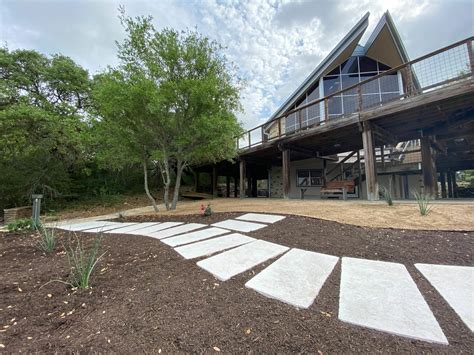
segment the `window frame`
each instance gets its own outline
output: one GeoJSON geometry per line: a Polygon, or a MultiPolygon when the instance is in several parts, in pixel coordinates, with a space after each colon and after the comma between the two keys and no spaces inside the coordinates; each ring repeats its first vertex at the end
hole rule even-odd
{"type": "Polygon", "coordinates": [[[323,169],[296,169],[296,186],[299,187],[305,188],[312,187],[321,187],[324,185],[323,180],[323,169]],[[308,172],[308,185],[301,185],[299,181],[299,173],[301,172],[308,172]],[[314,178],[318,178],[320,183],[318,184],[312,184],[312,179],[314,178]],[[312,176],[312,172],[317,172],[317,174],[313,175],[312,176]]]}

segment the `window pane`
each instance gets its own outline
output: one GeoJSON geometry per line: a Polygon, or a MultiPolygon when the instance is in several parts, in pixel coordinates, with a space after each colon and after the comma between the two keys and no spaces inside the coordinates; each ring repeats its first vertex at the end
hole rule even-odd
{"type": "Polygon", "coordinates": [[[337,67],[332,70],[332,71],[327,74],[328,75],[336,75],[340,74],[340,68],[338,65],[337,67]]]}
{"type": "Polygon", "coordinates": [[[319,86],[315,86],[317,87],[309,93],[307,98],[307,102],[310,102],[315,100],[319,98],[319,86]]]}
{"type": "Polygon", "coordinates": [[[311,186],[322,186],[322,181],[321,177],[311,177],[311,186]]]}
{"type": "Polygon", "coordinates": [[[370,108],[376,106],[378,106],[380,103],[380,95],[378,94],[371,94],[369,95],[363,95],[362,98],[362,107],[365,108],[370,108]]]}
{"type": "Polygon", "coordinates": [[[358,96],[345,96],[344,94],[343,101],[343,106],[344,114],[350,114],[358,111],[358,96]]]}
{"type": "Polygon", "coordinates": [[[380,82],[381,91],[384,92],[399,92],[398,77],[395,72],[393,75],[389,75],[383,76],[379,78],[380,82]]]}
{"type": "Polygon", "coordinates": [[[324,83],[324,95],[326,96],[339,91],[341,90],[341,86],[340,77],[338,76],[331,76],[329,77],[324,77],[323,81],[324,83]]]}
{"type": "Polygon", "coordinates": [[[320,113],[320,105],[321,104],[317,103],[307,108],[307,116],[308,120],[312,120],[319,121],[320,113]]]}
{"type": "MultiPolygon", "coordinates": [[[[363,95],[364,94],[379,93],[379,86],[378,79],[373,79],[375,80],[370,81],[367,83],[361,85],[361,90],[363,95]]],[[[374,75],[368,74],[361,74],[361,81],[367,80],[368,79],[374,75]]]]}
{"type": "Polygon", "coordinates": [[[390,67],[380,62],[378,63],[379,65],[379,71],[385,71],[391,69],[390,67]]]}
{"type": "Polygon", "coordinates": [[[354,73],[358,73],[358,64],[357,57],[350,57],[348,60],[341,65],[341,73],[344,74],[354,73]]]}
{"type": "Polygon", "coordinates": [[[328,101],[328,114],[331,115],[338,115],[342,114],[342,100],[340,96],[335,96],[337,97],[331,97],[328,101]]]}
{"type": "MultiPolygon", "coordinates": [[[[359,82],[359,78],[358,74],[353,74],[351,75],[342,75],[342,88],[344,89],[351,86],[356,84],[359,82]]],[[[344,91],[343,95],[350,94],[355,94],[357,93],[357,89],[356,88],[346,91],[344,91]]]]}
{"type": "Polygon", "coordinates": [[[297,182],[298,186],[309,186],[309,176],[310,178],[309,170],[299,170],[297,173],[297,182]]]}
{"type": "Polygon", "coordinates": [[[366,57],[359,57],[359,60],[360,72],[377,72],[377,62],[374,60],[370,58],[366,57]]]}

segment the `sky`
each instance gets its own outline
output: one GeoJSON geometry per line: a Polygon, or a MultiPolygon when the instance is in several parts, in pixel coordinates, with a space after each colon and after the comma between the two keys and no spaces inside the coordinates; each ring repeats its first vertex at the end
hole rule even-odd
{"type": "Polygon", "coordinates": [[[124,6],[128,16],[151,15],[157,28],[170,27],[177,29],[195,28],[200,32],[224,45],[227,57],[238,67],[238,75],[244,79],[245,86],[241,93],[241,100],[244,111],[237,115],[247,129],[262,123],[275,111],[366,12],[370,12],[369,27],[361,41],[363,45],[384,12],[389,9],[411,59],[474,35],[474,0],[314,0],[310,1],[256,0],[241,1],[229,0],[148,0],[0,0],[0,43],[11,49],[23,48],[36,50],[45,54],[61,53],[70,57],[93,74],[117,63],[115,41],[121,41],[125,34],[117,17],[119,4],[124,6]]]}

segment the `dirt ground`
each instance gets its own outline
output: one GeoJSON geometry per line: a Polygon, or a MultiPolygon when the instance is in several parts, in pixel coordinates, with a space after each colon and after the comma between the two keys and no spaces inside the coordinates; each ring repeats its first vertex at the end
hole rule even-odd
{"type": "MultiPolygon", "coordinates": [[[[431,232],[369,228],[304,217],[290,216],[284,220],[248,235],[286,245],[341,256],[351,256],[400,262],[406,265],[450,342],[449,346],[437,345],[396,336],[348,324],[337,320],[340,273],[340,262],[324,285],[314,304],[308,310],[301,310],[262,296],[244,286],[245,282],[271,262],[267,262],[226,282],[219,282],[195,264],[196,260],[186,260],[158,240],[140,236],[105,234],[102,241],[102,251],[108,252],[93,274],[92,289],[85,291],[72,291],[58,281],[44,285],[52,279],[68,279],[69,267],[62,245],[53,255],[46,255],[38,250],[32,235],[9,233],[0,235],[0,340],[4,347],[0,351],[15,352],[114,352],[122,353],[143,352],[180,352],[333,353],[373,352],[448,353],[471,353],[474,346],[474,336],[454,312],[413,266],[414,261],[473,266],[474,232],[431,232]]],[[[241,213],[217,213],[209,218],[193,215],[166,217],[167,221],[180,221],[210,223],[236,216],[241,213]]],[[[162,216],[135,216],[132,220],[157,220],[162,216]]],[[[84,240],[90,242],[95,236],[77,233],[84,240]]]]}
{"type": "MultiPolygon", "coordinates": [[[[214,212],[235,212],[239,211],[264,212],[286,214],[292,214],[322,219],[360,226],[376,228],[390,228],[424,230],[443,230],[474,231],[474,202],[437,202],[433,203],[431,212],[426,216],[420,216],[417,204],[413,202],[407,203],[395,202],[395,206],[389,206],[383,202],[324,200],[289,200],[258,198],[235,199],[231,198],[221,198],[212,200],[196,201],[185,200],[180,202],[176,211],[162,211],[157,215],[178,215],[199,213],[201,204],[207,205],[209,202],[214,212]]],[[[138,214],[143,214],[144,210],[140,210],[138,214]]],[[[148,212],[154,214],[150,208],[148,212]]]]}

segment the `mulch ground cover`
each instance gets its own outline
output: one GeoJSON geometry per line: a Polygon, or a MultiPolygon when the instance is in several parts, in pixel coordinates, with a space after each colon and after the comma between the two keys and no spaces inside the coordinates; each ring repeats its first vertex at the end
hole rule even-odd
{"type": "MultiPolygon", "coordinates": [[[[408,339],[344,323],[337,319],[340,275],[340,262],[330,276],[313,305],[308,310],[299,310],[278,301],[269,299],[243,286],[246,281],[273,261],[267,262],[226,282],[219,282],[195,264],[196,260],[185,260],[167,246],[155,239],[140,236],[104,234],[101,249],[107,253],[94,271],[90,290],[73,290],[59,282],[48,282],[52,280],[67,280],[70,270],[64,246],[70,243],[71,233],[61,232],[61,242],[56,252],[49,256],[38,250],[36,237],[29,233],[0,234],[0,342],[4,347],[0,351],[15,352],[136,352],[239,352],[273,353],[382,352],[470,353],[474,347],[474,336],[447,304],[412,265],[419,262],[473,266],[474,233],[370,229],[304,217],[288,216],[286,219],[247,235],[289,246],[340,256],[348,256],[398,262],[405,264],[434,313],[450,343],[446,346],[408,339]]],[[[217,213],[207,218],[196,215],[159,218],[152,216],[131,217],[126,220],[145,221],[157,220],[211,223],[238,216],[243,213],[217,213]]],[[[90,246],[95,236],[77,232],[78,237],[90,246]]]]}

